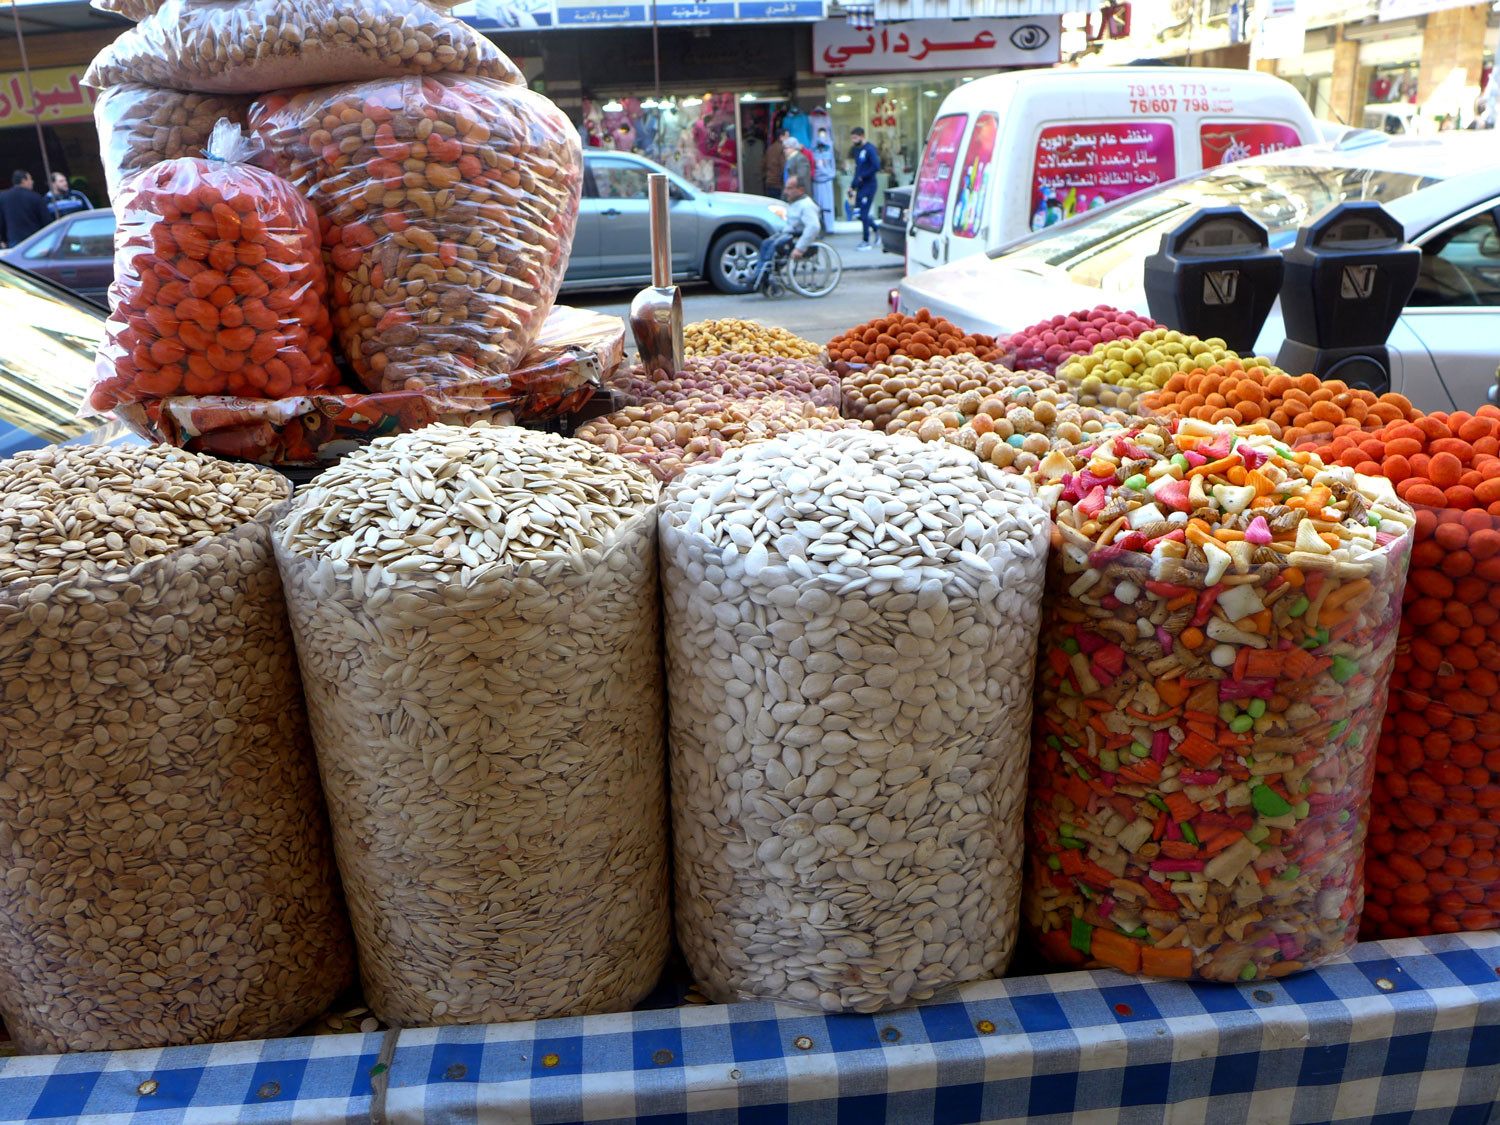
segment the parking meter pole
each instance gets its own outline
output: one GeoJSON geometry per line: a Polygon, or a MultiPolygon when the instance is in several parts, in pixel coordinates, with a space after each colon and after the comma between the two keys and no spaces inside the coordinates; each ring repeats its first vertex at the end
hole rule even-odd
{"type": "Polygon", "coordinates": [[[1374,201],[1353,201],[1329,205],[1299,231],[1295,245],[1284,252],[1285,270],[1281,301],[1287,339],[1277,358],[1277,366],[1294,374],[1309,372],[1381,394],[1391,389],[1390,358],[1385,344],[1418,279],[1422,252],[1406,243],[1402,224],[1374,201]]]}
{"type": "Polygon", "coordinates": [[[1150,313],[1155,320],[1201,338],[1222,338],[1230,349],[1243,354],[1253,354],[1256,341],[1274,303],[1282,282],[1283,264],[1280,255],[1269,248],[1267,229],[1237,206],[1202,208],[1189,219],[1162,237],[1159,251],[1145,260],[1145,285],[1150,313]]]}

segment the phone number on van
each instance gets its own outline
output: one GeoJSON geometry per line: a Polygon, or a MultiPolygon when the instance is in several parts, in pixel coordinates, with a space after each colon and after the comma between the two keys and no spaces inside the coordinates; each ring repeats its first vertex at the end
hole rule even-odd
{"type": "Polygon", "coordinates": [[[1200,84],[1161,84],[1139,85],[1133,84],[1127,87],[1131,111],[1140,114],[1148,113],[1165,114],[1181,111],[1200,113],[1228,113],[1234,111],[1234,99],[1223,95],[1228,91],[1200,84]]]}

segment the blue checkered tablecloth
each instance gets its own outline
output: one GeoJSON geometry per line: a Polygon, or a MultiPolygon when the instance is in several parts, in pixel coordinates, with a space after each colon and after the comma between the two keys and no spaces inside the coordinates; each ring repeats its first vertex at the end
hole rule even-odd
{"type": "Polygon", "coordinates": [[[1035,1122],[1336,1122],[1480,1125],[1500,1120],[1500,933],[1366,943],[1346,961],[1271,984],[1224,986],[1141,981],[1112,972],[1066,973],[965,986],[939,1001],[879,1016],[824,1016],[766,1002],[684,1008],[532,1023],[320,1037],[149,1051],[18,1058],[0,1062],[0,1121],[126,1122],[142,1125],[236,1122],[469,1122],[834,1123],[1003,1121],[1030,1117],[1035,1122]]]}

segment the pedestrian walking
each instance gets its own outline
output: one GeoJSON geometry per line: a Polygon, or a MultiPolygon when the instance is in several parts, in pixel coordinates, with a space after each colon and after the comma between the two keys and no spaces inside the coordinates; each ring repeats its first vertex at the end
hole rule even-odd
{"type": "Polygon", "coordinates": [[[879,153],[875,146],[867,141],[865,130],[857,125],[851,130],[852,144],[850,155],[855,163],[853,182],[848,194],[857,209],[862,226],[862,240],[857,250],[873,250],[876,246],[877,227],[871,215],[881,164],[879,153]]]}
{"type": "Polygon", "coordinates": [[[52,174],[51,190],[45,198],[45,205],[49,215],[49,222],[83,211],[93,209],[93,204],[84,193],[71,187],[65,174],[59,171],[52,174]]]}
{"type": "Polygon", "coordinates": [[[49,220],[47,210],[41,195],[35,191],[33,178],[28,171],[18,170],[13,173],[11,187],[0,192],[0,247],[15,246],[48,224],[49,220]]]}

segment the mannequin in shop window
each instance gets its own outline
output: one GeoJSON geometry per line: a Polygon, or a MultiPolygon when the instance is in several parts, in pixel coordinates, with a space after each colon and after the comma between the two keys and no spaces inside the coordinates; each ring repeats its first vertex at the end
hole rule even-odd
{"type": "Polygon", "coordinates": [[[828,128],[819,128],[813,147],[814,160],[813,179],[813,198],[819,208],[824,229],[832,231],[835,219],[833,185],[836,169],[836,158],[828,128]]]}

